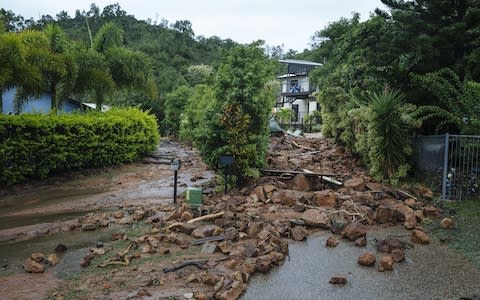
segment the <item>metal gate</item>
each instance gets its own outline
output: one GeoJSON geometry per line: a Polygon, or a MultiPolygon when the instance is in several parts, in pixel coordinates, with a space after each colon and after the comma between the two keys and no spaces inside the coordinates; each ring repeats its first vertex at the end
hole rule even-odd
{"type": "Polygon", "coordinates": [[[417,136],[415,139],[415,167],[418,175],[429,179],[429,184],[435,189],[442,194],[442,198],[446,200],[461,200],[478,197],[479,193],[480,173],[480,136],[462,135],[456,135],[444,134],[446,135],[428,136],[417,136]]]}

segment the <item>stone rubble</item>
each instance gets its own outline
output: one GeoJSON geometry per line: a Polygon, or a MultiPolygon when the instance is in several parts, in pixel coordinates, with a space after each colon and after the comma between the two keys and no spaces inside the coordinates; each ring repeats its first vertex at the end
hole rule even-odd
{"type": "MultiPolygon", "coordinates": [[[[92,213],[80,218],[71,226],[71,230],[96,230],[100,227],[116,224],[129,224],[141,222],[152,227],[140,237],[133,238],[122,232],[112,233],[112,241],[132,241],[135,245],[128,255],[134,258],[173,254],[172,257],[182,249],[198,249],[199,257],[206,260],[206,270],[190,266],[172,273],[170,279],[182,281],[191,291],[190,296],[195,299],[237,299],[246,289],[249,280],[254,273],[267,273],[273,268],[282,264],[288,254],[288,240],[303,241],[312,233],[319,230],[328,230],[335,234],[326,241],[325,247],[337,247],[340,238],[359,247],[366,247],[368,232],[372,226],[399,224],[412,231],[411,240],[417,244],[428,244],[428,234],[418,228],[418,224],[426,217],[440,216],[439,209],[423,204],[422,200],[431,198],[429,189],[408,190],[408,195],[416,195],[416,199],[399,192],[394,188],[375,182],[349,152],[327,139],[319,140],[282,136],[271,138],[266,169],[286,171],[280,175],[264,175],[255,183],[239,191],[233,191],[228,195],[209,194],[204,197],[204,208],[210,215],[223,212],[222,216],[203,221],[195,222],[200,212],[181,202],[176,206],[125,207],[117,211],[99,214],[92,213]],[[325,174],[344,183],[339,186],[315,176],[310,176],[309,172],[325,174]],[[291,140],[316,151],[310,151],[296,147],[291,140]],[[287,171],[305,172],[298,174],[291,174],[287,171]]],[[[378,271],[392,270],[395,264],[405,260],[406,243],[390,238],[376,243],[376,251],[386,254],[378,261],[374,253],[367,252],[356,258],[359,265],[367,266],[378,264],[378,271]]],[[[90,265],[93,259],[104,254],[96,250],[85,256],[81,262],[82,268],[90,265]]],[[[334,275],[329,283],[343,285],[347,283],[345,275],[334,275]]],[[[34,259],[28,258],[25,264],[31,270],[37,270],[34,259]]],[[[175,262],[180,263],[187,260],[179,258],[175,262]]],[[[162,266],[173,262],[169,259],[162,266]]]]}

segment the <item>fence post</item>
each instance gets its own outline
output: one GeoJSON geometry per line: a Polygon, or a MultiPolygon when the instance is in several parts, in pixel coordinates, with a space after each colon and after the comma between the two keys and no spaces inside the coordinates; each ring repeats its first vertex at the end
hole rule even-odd
{"type": "Polygon", "coordinates": [[[448,165],[449,145],[449,135],[447,132],[445,135],[445,147],[444,154],[443,169],[442,188],[442,198],[443,200],[447,200],[446,197],[447,188],[448,170],[448,165]]]}

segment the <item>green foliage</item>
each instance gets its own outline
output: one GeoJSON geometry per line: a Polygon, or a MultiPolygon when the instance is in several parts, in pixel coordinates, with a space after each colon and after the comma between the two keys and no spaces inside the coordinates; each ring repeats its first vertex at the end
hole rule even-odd
{"type": "Polygon", "coordinates": [[[259,44],[255,43],[247,46],[237,46],[228,53],[220,67],[214,82],[214,88],[215,96],[212,104],[208,105],[198,134],[195,138],[195,144],[199,149],[204,159],[211,167],[218,169],[218,159],[220,154],[227,153],[235,155],[235,162],[233,166],[233,171],[237,178],[237,184],[242,185],[248,181],[259,176],[259,172],[263,165],[267,150],[268,134],[268,118],[273,102],[273,88],[269,81],[272,76],[273,67],[269,62],[259,44]]]}
{"type": "Polygon", "coordinates": [[[156,147],[159,138],[157,125],[155,117],[138,109],[113,109],[106,113],[93,112],[85,114],[39,115],[28,114],[0,116],[0,183],[10,185],[31,178],[44,178],[51,173],[90,167],[100,167],[132,161],[139,158],[143,154],[153,151],[156,147]]]}
{"type": "Polygon", "coordinates": [[[164,127],[167,134],[177,137],[179,133],[180,129],[180,125],[182,117],[182,114],[188,101],[192,94],[192,89],[186,86],[181,86],[174,91],[168,94],[165,99],[165,117],[162,123],[164,127]]]}
{"type": "Polygon", "coordinates": [[[123,45],[123,37],[124,33],[120,26],[112,22],[107,22],[99,29],[94,38],[93,43],[93,47],[97,52],[104,53],[109,49],[115,47],[119,47],[123,45]]]}
{"type": "Polygon", "coordinates": [[[440,101],[435,105],[427,105],[419,107],[417,113],[421,121],[433,119],[437,120],[435,128],[436,132],[443,130],[457,131],[463,134],[480,134],[480,106],[478,102],[480,98],[480,83],[473,81],[461,81],[458,75],[448,68],[445,68],[438,71],[421,75],[412,74],[414,83],[429,93],[431,97],[440,101]]]}
{"type": "Polygon", "coordinates": [[[393,91],[386,89],[381,93],[372,92],[367,94],[367,99],[363,100],[352,99],[359,107],[348,111],[353,121],[355,145],[353,149],[360,154],[369,167],[371,174],[381,180],[388,180],[395,183],[398,179],[406,177],[409,168],[408,163],[408,156],[412,153],[410,137],[412,129],[419,123],[412,117],[416,107],[410,104],[405,104],[403,97],[399,91],[393,91]]]}
{"type": "Polygon", "coordinates": [[[294,111],[290,108],[286,108],[284,107],[280,109],[275,113],[276,120],[277,118],[281,123],[286,124],[290,123],[294,116],[294,111]]]}

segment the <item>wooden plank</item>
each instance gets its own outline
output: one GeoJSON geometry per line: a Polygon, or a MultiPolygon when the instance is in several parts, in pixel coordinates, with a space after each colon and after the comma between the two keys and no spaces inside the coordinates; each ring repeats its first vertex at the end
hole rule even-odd
{"type": "Polygon", "coordinates": [[[306,176],[316,177],[317,176],[336,176],[338,175],[332,174],[327,174],[311,172],[300,171],[286,170],[279,170],[265,169],[264,168],[263,173],[278,174],[302,174],[306,176]]]}

